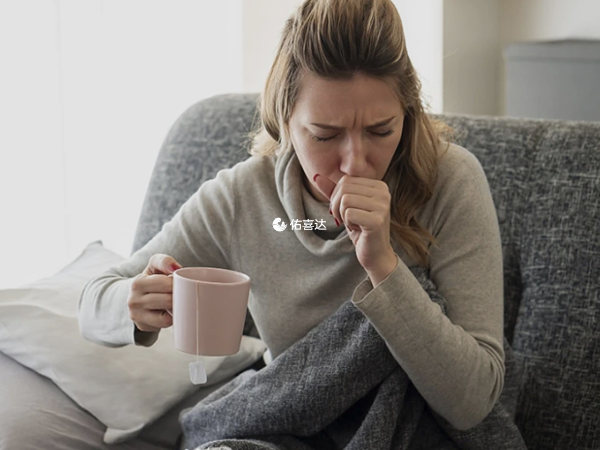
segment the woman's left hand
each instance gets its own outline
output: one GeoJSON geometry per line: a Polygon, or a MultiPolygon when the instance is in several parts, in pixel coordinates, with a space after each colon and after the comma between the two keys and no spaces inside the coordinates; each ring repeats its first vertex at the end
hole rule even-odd
{"type": "Polygon", "coordinates": [[[390,241],[390,215],[391,195],[387,184],[383,181],[345,175],[341,178],[337,184],[328,178],[321,175],[316,175],[314,180],[320,190],[330,201],[331,212],[337,221],[345,223],[349,236],[354,244],[357,258],[359,262],[368,273],[390,271],[396,266],[397,258],[390,241]]]}

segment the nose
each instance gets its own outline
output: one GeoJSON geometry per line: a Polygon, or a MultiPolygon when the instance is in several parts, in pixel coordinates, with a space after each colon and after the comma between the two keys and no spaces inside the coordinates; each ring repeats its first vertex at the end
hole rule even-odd
{"type": "Polygon", "coordinates": [[[360,135],[352,135],[347,137],[342,147],[341,163],[340,170],[349,176],[361,177],[365,175],[368,169],[367,154],[367,148],[360,135]]]}

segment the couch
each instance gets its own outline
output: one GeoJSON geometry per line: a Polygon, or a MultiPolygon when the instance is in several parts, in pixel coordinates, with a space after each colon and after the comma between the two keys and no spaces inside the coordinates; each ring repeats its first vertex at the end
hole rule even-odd
{"type": "MultiPolygon", "coordinates": [[[[456,129],[456,141],[478,157],[486,173],[496,207],[502,239],[505,283],[505,333],[515,352],[523,372],[524,381],[515,418],[529,449],[600,449],[600,187],[600,123],[454,115],[435,116],[456,129]]],[[[132,248],[132,253],[150,240],[204,181],[213,178],[219,170],[248,158],[246,133],[257,124],[257,93],[219,95],[193,104],[179,117],[170,130],[158,155],[144,201],[132,248]]],[[[12,383],[27,391],[26,383],[35,384],[40,399],[45,391],[58,398],[62,395],[59,390],[33,372],[19,367],[7,358],[0,358],[0,384],[12,383]],[[8,380],[7,372],[19,373],[8,380]]],[[[160,436],[167,422],[172,425],[178,411],[194,402],[193,397],[177,405],[162,419],[151,425],[141,436],[160,436]]],[[[249,314],[246,318],[244,334],[259,337],[249,314]]],[[[92,417],[86,417],[90,430],[100,429],[92,417]]],[[[136,449],[137,439],[127,445],[112,447],[136,449]]],[[[63,397],[62,402],[73,410],[77,409],[63,397]]],[[[75,448],[112,448],[99,445],[75,448]]]]}

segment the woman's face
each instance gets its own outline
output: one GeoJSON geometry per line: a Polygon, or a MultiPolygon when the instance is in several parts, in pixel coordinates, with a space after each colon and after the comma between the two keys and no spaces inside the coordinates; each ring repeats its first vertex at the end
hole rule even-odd
{"type": "Polygon", "coordinates": [[[356,74],[352,80],[325,80],[306,72],[291,116],[289,126],[292,143],[304,172],[304,182],[313,197],[322,202],[329,201],[318,189],[313,180],[314,175],[318,173],[329,178],[336,183],[345,175],[382,180],[401,138],[403,127],[404,114],[399,101],[390,87],[384,82],[363,74],[356,74]]]}

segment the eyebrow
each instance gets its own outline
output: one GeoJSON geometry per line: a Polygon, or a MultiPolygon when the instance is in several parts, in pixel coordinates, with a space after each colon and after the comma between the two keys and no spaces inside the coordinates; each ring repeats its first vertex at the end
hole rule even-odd
{"type": "MultiPolygon", "coordinates": [[[[368,126],[365,128],[372,128],[385,125],[389,123],[394,119],[397,117],[393,116],[389,118],[368,126]]],[[[344,127],[339,127],[331,125],[316,123],[310,123],[310,125],[313,125],[324,129],[339,130],[343,128],[344,127]]]]}

